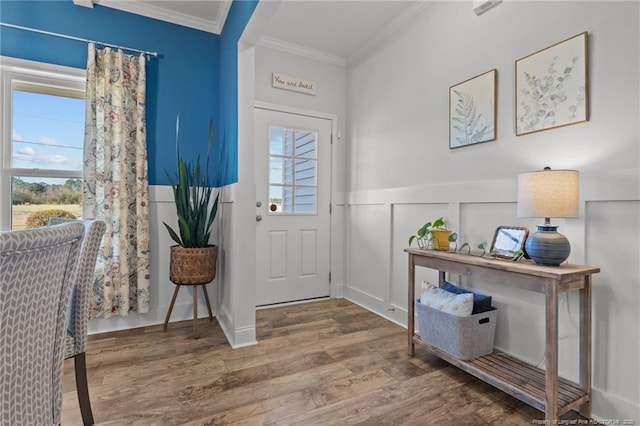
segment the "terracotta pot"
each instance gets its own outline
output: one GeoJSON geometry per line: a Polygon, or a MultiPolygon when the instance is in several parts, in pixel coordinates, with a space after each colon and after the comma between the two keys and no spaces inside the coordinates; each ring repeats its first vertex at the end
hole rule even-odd
{"type": "Polygon", "coordinates": [[[449,251],[450,243],[448,239],[452,232],[451,230],[445,229],[431,229],[432,237],[432,244],[433,248],[442,251],[449,251]]]}
{"type": "Polygon", "coordinates": [[[210,282],[215,278],[218,249],[215,245],[202,248],[186,248],[176,245],[170,247],[170,280],[176,284],[205,284],[210,282]]]}

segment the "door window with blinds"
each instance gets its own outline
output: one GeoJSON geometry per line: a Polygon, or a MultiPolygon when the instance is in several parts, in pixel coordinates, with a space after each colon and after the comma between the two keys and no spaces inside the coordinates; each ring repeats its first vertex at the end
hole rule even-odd
{"type": "Polygon", "coordinates": [[[317,149],[317,143],[318,135],[317,131],[276,126],[269,126],[269,214],[317,214],[317,172],[318,168],[317,149]]]}

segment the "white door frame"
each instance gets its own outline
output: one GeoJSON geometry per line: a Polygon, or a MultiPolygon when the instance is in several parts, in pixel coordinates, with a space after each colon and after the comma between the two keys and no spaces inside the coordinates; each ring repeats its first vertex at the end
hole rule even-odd
{"type": "MultiPolygon", "coordinates": [[[[330,189],[329,198],[331,207],[333,211],[336,190],[337,172],[337,149],[334,149],[334,143],[337,143],[338,121],[337,115],[294,107],[258,101],[254,101],[254,108],[299,115],[322,119],[331,120],[331,126],[330,181],[330,189]]],[[[329,266],[330,274],[333,275],[332,270],[334,264],[333,257],[335,241],[333,237],[334,221],[334,212],[330,216],[330,223],[329,266]]],[[[330,282],[330,298],[343,297],[342,291],[337,291],[337,287],[334,278],[330,282]]]]}

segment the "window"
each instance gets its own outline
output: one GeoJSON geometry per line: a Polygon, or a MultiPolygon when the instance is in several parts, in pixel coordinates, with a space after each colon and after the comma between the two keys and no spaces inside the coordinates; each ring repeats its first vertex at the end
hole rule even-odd
{"type": "Polygon", "coordinates": [[[270,205],[269,209],[270,213],[301,214],[315,214],[317,210],[317,132],[308,130],[285,128],[277,126],[271,126],[269,130],[270,152],[269,163],[269,191],[270,205]]]}
{"type": "Polygon", "coordinates": [[[36,216],[40,210],[61,209],[78,217],[82,217],[82,179],[85,103],[84,97],[85,71],[76,69],[3,57],[0,63],[1,81],[0,91],[3,104],[1,147],[2,159],[0,170],[0,229],[22,229],[28,226],[30,216],[36,216]]]}

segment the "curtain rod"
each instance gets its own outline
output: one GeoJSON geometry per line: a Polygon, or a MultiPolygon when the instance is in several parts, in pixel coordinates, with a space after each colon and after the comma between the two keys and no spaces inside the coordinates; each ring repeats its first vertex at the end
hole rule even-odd
{"type": "Polygon", "coordinates": [[[159,53],[155,52],[147,51],[108,43],[63,34],[59,33],[46,31],[12,24],[0,22],[0,26],[23,30],[47,35],[68,39],[78,41],[89,43],[94,43],[102,46],[125,50],[132,52],[142,53],[147,56],[157,57],[159,53]]]}

